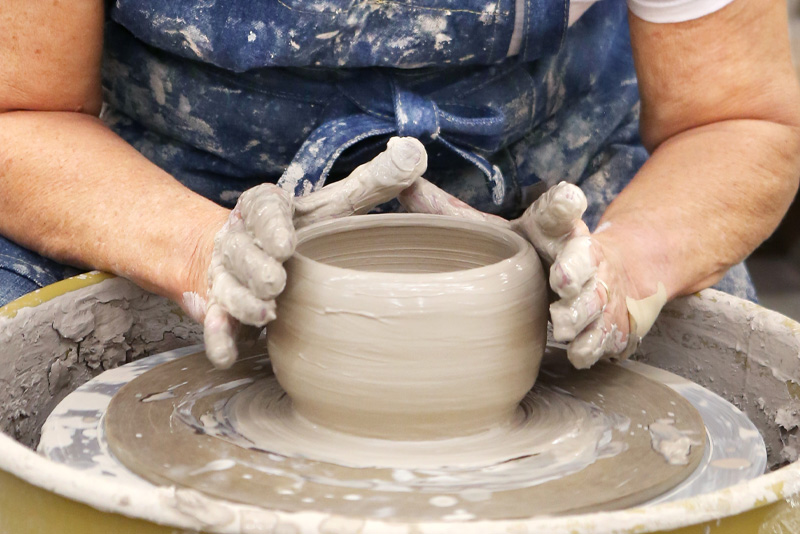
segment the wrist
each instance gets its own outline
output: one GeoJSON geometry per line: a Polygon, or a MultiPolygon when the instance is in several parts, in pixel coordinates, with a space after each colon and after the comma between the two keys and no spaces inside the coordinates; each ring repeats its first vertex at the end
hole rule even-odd
{"type": "Polygon", "coordinates": [[[204,299],[208,296],[208,271],[214,247],[214,241],[217,234],[223,227],[229,216],[229,211],[222,209],[209,214],[202,223],[194,226],[193,231],[185,244],[184,260],[176,286],[174,299],[182,302],[185,293],[193,293],[204,299]]]}
{"type": "Polygon", "coordinates": [[[684,266],[672,256],[673,249],[663,232],[644,227],[640,222],[630,227],[623,221],[605,221],[605,227],[592,235],[608,263],[613,266],[619,277],[619,282],[623,283],[625,296],[637,300],[644,299],[658,292],[659,283],[663,283],[669,300],[685,292],[686,286],[686,277],[688,273],[683,270],[684,266]]]}
{"type": "Polygon", "coordinates": [[[162,268],[155,273],[151,288],[147,282],[135,281],[147,289],[167,297],[179,304],[184,310],[197,320],[201,320],[205,310],[204,304],[208,291],[208,269],[214,246],[214,238],[228,218],[229,211],[205,199],[195,199],[201,201],[178,207],[169,214],[169,224],[162,237],[165,241],[162,253],[165,257],[160,258],[162,268]]]}

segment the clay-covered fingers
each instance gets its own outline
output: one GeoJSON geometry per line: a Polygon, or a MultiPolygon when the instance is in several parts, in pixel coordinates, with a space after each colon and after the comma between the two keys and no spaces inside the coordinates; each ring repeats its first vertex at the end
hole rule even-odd
{"type": "Polygon", "coordinates": [[[255,326],[263,326],[275,317],[275,298],[284,288],[286,277],[282,262],[293,254],[296,240],[292,218],[293,210],[291,196],[272,184],[264,184],[245,191],[233,211],[228,225],[216,237],[214,250],[209,271],[209,295],[231,315],[244,324],[255,326]]]}
{"type": "Polygon", "coordinates": [[[220,305],[211,299],[207,308],[204,323],[204,338],[206,355],[213,365],[220,369],[229,368],[235,361],[238,355],[236,347],[236,339],[239,323],[220,305]]]}
{"type": "Polygon", "coordinates": [[[282,263],[293,254],[296,240],[292,218],[293,212],[292,198],[274,184],[262,184],[243,193],[225,225],[216,236],[209,268],[208,306],[204,323],[204,333],[207,356],[217,368],[228,368],[237,358],[236,337],[243,325],[260,328],[276,318],[276,298],[285,286],[286,276],[282,263]]]}
{"type": "Polygon", "coordinates": [[[599,244],[593,238],[582,218],[587,206],[587,200],[580,188],[563,181],[540,196],[520,218],[512,222],[512,227],[530,241],[545,262],[550,265],[549,284],[559,298],[549,306],[554,338],[560,342],[568,343],[567,356],[576,368],[588,368],[602,358],[618,355],[626,349],[629,327],[624,301],[615,291],[618,279],[605,263],[605,259],[599,244]],[[601,281],[600,272],[609,280],[601,281]]]}
{"type": "Polygon", "coordinates": [[[567,355],[572,364],[579,369],[588,368],[602,358],[625,359],[631,355],[652,326],[669,297],[663,282],[658,282],[654,291],[644,298],[636,299],[630,295],[640,295],[631,280],[630,266],[626,265],[625,257],[615,252],[612,240],[611,245],[599,236],[579,236],[568,241],[561,251],[551,269],[551,283],[562,298],[550,306],[554,337],[560,342],[568,342],[567,355]]]}
{"type": "Polygon", "coordinates": [[[423,178],[419,178],[399,195],[398,199],[402,206],[410,213],[418,213],[451,216],[467,219],[494,223],[504,227],[509,227],[509,222],[503,218],[477,210],[423,178]]]}
{"type": "Polygon", "coordinates": [[[550,268],[550,286],[560,299],[550,305],[550,311],[554,338],[558,341],[568,343],[567,356],[576,368],[586,369],[603,357],[617,355],[623,348],[618,347],[622,336],[627,336],[627,315],[617,319],[615,313],[618,303],[614,301],[615,293],[610,293],[608,283],[613,283],[617,280],[607,272],[608,282],[602,282],[598,275],[603,259],[596,243],[589,234],[570,238],[564,243],[550,268]]]}
{"type": "MultiPolygon", "coordinates": [[[[239,277],[244,278],[246,270],[229,270],[230,260],[221,250],[226,249],[226,244],[222,244],[215,251],[209,271],[209,302],[204,322],[204,337],[207,356],[214,366],[222,369],[230,367],[237,358],[236,338],[242,324],[261,327],[275,318],[275,297],[278,292],[268,292],[269,282],[260,288],[261,294],[268,296],[259,298],[239,277]]],[[[226,241],[224,232],[217,240],[226,241]]],[[[271,285],[277,288],[278,284],[282,289],[282,283],[271,285]]],[[[278,270],[283,271],[281,265],[277,264],[278,270]]],[[[259,250],[259,257],[264,253],[259,250]]],[[[281,275],[285,281],[285,273],[281,275]]]]}
{"type": "Polygon", "coordinates": [[[275,318],[275,308],[274,295],[264,299],[257,297],[239,280],[231,272],[223,270],[215,276],[210,292],[211,298],[227,312],[236,319],[242,323],[253,326],[264,326],[275,318]]]}
{"type": "MultiPolygon", "coordinates": [[[[222,262],[223,272],[232,273],[238,282],[246,286],[249,291],[255,298],[264,300],[273,299],[282,292],[286,282],[286,275],[281,262],[258,246],[253,236],[245,231],[236,231],[229,234],[219,245],[222,262]]],[[[279,252],[283,255],[287,252],[281,248],[279,252]]]]}
{"type": "Polygon", "coordinates": [[[322,220],[366,213],[375,207],[397,197],[399,193],[415,182],[427,169],[427,154],[423,145],[416,139],[395,137],[389,140],[386,150],[370,161],[358,167],[347,177],[307,196],[295,199],[294,205],[295,209],[294,225],[297,229],[322,220]]]}
{"type": "Polygon", "coordinates": [[[563,298],[551,304],[550,309],[551,320],[553,327],[553,336],[556,341],[563,342],[568,342],[574,339],[585,329],[602,315],[608,300],[608,295],[604,286],[595,280],[591,283],[587,283],[574,298],[563,298]]]}
{"type": "Polygon", "coordinates": [[[629,324],[623,301],[615,291],[617,287],[617,277],[612,275],[606,265],[603,271],[609,282],[602,281],[598,274],[600,259],[600,254],[589,236],[580,236],[567,242],[551,268],[551,285],[561,298],[549,306],[555,340],[568,343],[567,352],[568,359],[578,369],[587,369],[603,358],[618,356],[625,350],[628,338],[629,324]]]}
{"type": "Polygon", "coordinates": [[[260,334],[261,328],[247,326],[242,324],[225,311],[223,307],[212,299],[207,309],[204,324],[204,336],[205,348],[207,356],[214,366],[220,369],[226,369],[235,363],[238,355],[237,342],[254,342],[260,334]]]}
{"type": "Polygon", "coordinates": [[[606,309],[571,341],[567,349],[567,356],[573,366],[579,369],[587,369],[603,358],[609,358],[622,355],[628,346],[629,333],[627,313],[620,306],[619,301],[612,299],[606,309]]]}
{"type": "Polygon", "coordinates": [[[603,358],[610,358],[619,355],[624,352],[627,346],[628,336],[622,333],[615,324],[601,317],[594,322],[569,344],[567,351],[568,358],[574,367],[578,369],[587,369],[603,358]]]}
{"type": "Polygon", "coordinates": [[[292,255],[296,244],[295,227],[293,222],[294,210],[293,200],[291,196],[274,184],[262,184],[246,191],[242,194],[231,216],[235,218],[238,212],[246,231],[253,236],[255,244],[268,255],[280,262],[284,261],[292,255]]]}
{"type": "Polygon", "coordinates": [[[666,300],[666,292],[662,284],[658,284],[658,291],[652,296],[638,301],[629,297],[633,287],[623,258],[598,237],[581,235],[567,241],[551,266],[550,283],[560,298],[550,306],[554,338],[558,341],[568,343],[567,354],[570,361],[576,368],[585,369],[605,358],[627,358],[636,348],[641,337],[646,334],[666,300]]]}
{"type": "Polygon", "coordinates": [[[533,245],[542,258],[548,263],[553,263],[563,247],[571,238],[589,234],[589,230],[581,218],[587,207],[586,197],[579,187],[565,182],[561,182],[544,193],[531,205],[521,217],[512,222],[512,227],[527,238],[533,245]]]}
{"type": "Polygon", "coordinates": [[[599,261],[592,238],[587,235],[580,235],[564,242],[554,260],[550,268],[549,280],[551,288],[563,299],[572,299],[578,296],[587,284],[594,279],[598,269],[599,261]]]}

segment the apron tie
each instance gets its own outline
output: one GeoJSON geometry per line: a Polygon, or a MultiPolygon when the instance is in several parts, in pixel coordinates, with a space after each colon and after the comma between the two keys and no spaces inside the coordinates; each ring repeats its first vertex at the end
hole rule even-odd
{"type": "Polygon", "coordinates": [[[414,137],[426,145],[438,143],[477,167],[484,175],[494,203],[500,205],[505,195],[504,179],[499,168],[485,158],[501,148],[506,122],[503,112],[488,106],[473,106],[441,102],[406,87],[378,71],[368,71],[338,83],[338,89],[344,101],[331,105],[340,109],[345,106],[350,108],[350,115],[325,122],[313,131],[301,147],[290,165],[278,181],[278,185],[297,196],[303,196],[323,186],[333,165],[343,152],[360,141],[379,136],[394,135],[414,137]]]}

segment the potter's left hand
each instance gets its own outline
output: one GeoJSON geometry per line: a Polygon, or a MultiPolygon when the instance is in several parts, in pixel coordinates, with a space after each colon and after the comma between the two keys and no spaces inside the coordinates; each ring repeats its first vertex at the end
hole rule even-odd
{"type": "Polygon", "coordinates": [[[202,308],[192,316],[204,321],[204,333],[207,356],[217,368],[229,368],[237,358],[236,339],[242,329],[257,332],[276,317],[275,299],[283,289],[286,275],[281,264],[293,254],[295,243],[294,230],[318,221],[365,213],[380,204],[393,199],[426,170],[427,156],[423,145],[414,138],[392,138],[386,150],[371,161],[357,168],[350,176],[306,196],[294,198],[273,184],[262,184],[244,192],[223,227],[216,233],[208,271],[207,306],[200,298],[200,303],[186,308],[202,308]]]}
{"type": "Polygon", "coordinates": [[[567,356],[575,368],[588,368],[603,357],[628,357],[651,325],[666,300],[666,293],[660,285],[658,294],[641,301],[622,258],[615,254],[613,244],[604,242],[602,233],[591,234],[581,217],[587,206],[586,198],[579,187],[563,182],[546,192],[518,219],[510,221],[478,211],[421,178],[398,198],[409,212],[442,214],[486,221],[511,228],[529,240],[550,270],[549,282],[558,299],[549,306],[555,341],[568,343],[567,356]]]}

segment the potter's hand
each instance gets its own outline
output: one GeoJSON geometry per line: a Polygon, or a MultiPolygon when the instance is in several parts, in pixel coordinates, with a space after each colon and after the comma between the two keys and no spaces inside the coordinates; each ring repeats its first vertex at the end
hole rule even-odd
{"type": "Polygon", "coordinates": [[[286,277],[282,263],[293,254],[295,245],[295,229],[321,220],[365,213],[376,206],[394,198],[426,170],[427,158],[423,145],[412,138],[394,138],[389,141],[387,149],[371,161],[357,168],[350,176],[305,197],[294,198],[273,184],[262,184],[243,193],[224,226],[216,235],[208,273],[208,299],[205,311],[204,332],[207,356],[217,368],[229,368],[238,356],[235,340],[242,324],[260,329],[276,317],[275,299],[284,288],[286,277]]]}
{"type": "Polygon", "coordinates": [[[555,341],[568,343],[567,356],[576,368],[583,369],[591,366],[603,357],[627,357],[638,344],[638,338],[631,343],[630,326],[626,301],[626,296],[631,285],[621,258],[614,256],[602,245],[602,241],[591,235],[581,217],[588,206],[585,196],[578,186],[562,182],[546,192],[518,219],[512,222],[512,226],[530,241],[550,268],[549,282],[558,299],[549,306],[555,341]]]}
{"type": "Polygon", "coordinates": [[[627,357],[652,324],[665,299],[661,291],[649,301],[634,301],[627,296],[636,295],[621,258],[615,256],[608,246],[604,246],[601,238],[591,235],[581,217],[587,206],[586,198],[578,186],[562,183],[548,190],[518,219],[510,221],[478,211],[426,181],[419,180],[398,198],[408,211],[449,215],[481,220],[512,228],[530,241],[550,269],[550,286],[559,298],[550,307],[554,339],[569,343],[566,354],[576,368],[588,368],[603,357],[627,357]]]}

